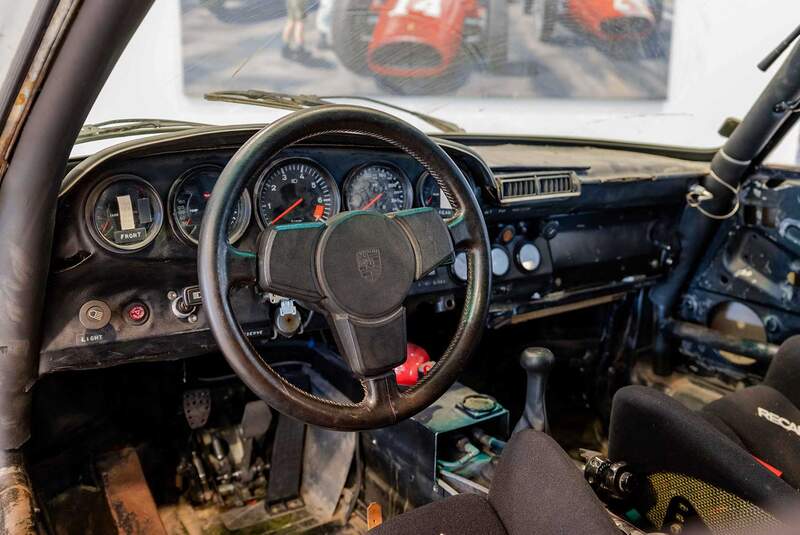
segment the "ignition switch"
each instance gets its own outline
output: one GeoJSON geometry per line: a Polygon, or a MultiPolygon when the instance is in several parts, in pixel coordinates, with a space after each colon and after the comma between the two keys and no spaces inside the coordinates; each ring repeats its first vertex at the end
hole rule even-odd
{"type": "Polygon", "coordinates": [[[186,287],[179,292],[174,291],[170,291],[167,296],[171,303],[171,309],[174,315],[179,319],[188,321],[194,324],[197,320],[197,307],[202,304],[202,296],[200,292],[199,287],[195,285],[186,287]]]}

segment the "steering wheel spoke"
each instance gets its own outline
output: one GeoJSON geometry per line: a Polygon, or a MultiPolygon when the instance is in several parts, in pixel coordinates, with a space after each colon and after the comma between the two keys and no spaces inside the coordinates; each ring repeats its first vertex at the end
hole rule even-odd
{"type": "Polygon", "coordinates": [[[453,242],[447,226],[438,213],[433,208],[421,208],[396,212],[389,216],[402,227],[414,250],[416,265],[414,279],[418,280],[424,277],[440,265],[452,263],[454,258],[454,251],[453,242]]]}
{"type": "Polygon", "coordinates": [[[390,372],[405,361],[407,340],[405,307],[401,307],[392,313],[377,319],[362,319],[342,314],[329,314],[328,318],[341,353],[350,368],[358,377],[365,378],[379,376],[390,372]]]}
{"type": "Polygon", "coordinates": [[[400,395],[395,375],[394,373],[388,373],[383,375],[366,378],[362,381],[366,390],[362,403],[370,409],[388,407],[393,413],[397,406],[400,395]]]}
{"type": "Polygon", "coordinates": [[[467,248],[472,238],[468,226],[464,217],[459,215],[447,222],[447,227],[454,249],[458,249],[467,248]]]}
{"type": "Polygon", "coordinates": [[[240,284],[254,283],[258,281],[258,255],[254,252],[242,250],[228,245],[226,252],[225,261],[228,262],[228,278],[227,282],[228,286],[240,284]]]}
{"type": "Polygon", "coordinates": [[[325,228],[325,223],[303,223],[270,227],[263,232],[259,241],[258,280],[262,289],[287,297],[309,302],[319,302],[323,297],[317,278],[315,256],[318,242],[325,228]]]}

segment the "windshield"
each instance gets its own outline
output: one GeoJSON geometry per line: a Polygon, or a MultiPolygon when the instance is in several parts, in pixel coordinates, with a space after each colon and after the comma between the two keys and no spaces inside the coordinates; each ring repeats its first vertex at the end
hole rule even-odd
{"type": "MultiPolygon", "coordinates": [[[[415,0],[157,0],[121,58],[90,115],[88,123],[141,116],[216,124],[266,123],[288,111],[205,100],[204,94],[217,91],[254,90],[295,94],[370,96],[451,121],[472,133],[511,134],[596,138],[708,148],[720,145],[724,139],[716,132],[727,116],[743,116],[781,61],[765,74],[755,66],[800,21],[800,4],[795,0],[771,0],[769,11],[757,0],[415,0]]],[[[791,133],[792,142],[781,151],[781,160],[794,163],[798,136],[791,133]]],[[[411,120],[426,131],[437,132],[431,125],[411,120]]]]}

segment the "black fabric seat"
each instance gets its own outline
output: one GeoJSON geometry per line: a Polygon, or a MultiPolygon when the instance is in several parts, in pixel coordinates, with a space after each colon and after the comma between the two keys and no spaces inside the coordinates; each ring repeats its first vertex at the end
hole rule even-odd
{"type": "Polygon", "coordinates": [[[731,522],[740,522],[757,529],[774,529],[773,521],[794,525],[800,505],[800,447],[800,337],[793,337],[782,345],[762,384],[737,391],[709,404],[699,412],[693,412],[677,401],[654,389],[634,385],[621,389],[614,398],[609,435],[609,456],[614,461],[625,461],[648,478],[648,494],[639,505],[654,525],[660,527],[671,501],[679,497],[688,500],[707,524],[719,527],[731,522]]]}
{"type": "Polygon", "coordinates": [[[709,404],[701,412],[710,423],[758,459],[770,466],[785,481],[795,488],[800,488],[800,336],[795,336],[784,342],[770,366],[762,384],[737,391],[709,404]]]}
{"type": "Polygon", "coordinates": [[[461,495],[434,502],[391,519],[382,525],[370,531],[370,535],[397,535],[401,534],[438,535],[536,535],[591,533],[595,535],[618,535],[619,532],[575,465],[561,448],[548,436],[532,430],[526,430],[515,434],[507,445],[497,469],[488,499],[475,495],[461,495]]]}

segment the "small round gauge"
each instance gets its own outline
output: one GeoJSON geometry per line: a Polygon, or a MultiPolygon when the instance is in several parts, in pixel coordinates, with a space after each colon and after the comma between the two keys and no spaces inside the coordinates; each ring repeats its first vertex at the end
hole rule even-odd
{"type": "Polygon", "coordinates": [[[373,163],[355,169],[344,182],[343,189],[346,207],[350,210],[364,210],[377,211],[384,214],[412,208],[412,185],[401,170],[391,164],[385,163],[373,163]]]}
{"type": "Polygon", "coordinates": [[[290,158],[275,162],[262,174],[257,183],[254,192],[256,209],[263,226],[327,220],[338,212],[340,203],[339,194],[335,183],[328,172],[311,160],[303,158],[290,158]]]}
{"type": "Polygon", "coordinates": [[[140,250],[153,241],[160,230],[163,222],[163,204],[157,193],[149,183],[135,175],[119,175],[103,181],[93,190],[88,199],[86,207],[86,215],[90,232],[101,246],[114,252],[131,252],[140,250]]]}
{"type": "Polygon", "coordinates": [[[447,198],[442,192],[436,181],[429,173],[425,172],[420,176],[417,186],[417,192],[418,200],[421,206],[435,208],[443,218],[447,218],[452,217],[455,211],[452,205],[447,198]]]}
{"type": "MultiPolygon", "coordinates": [[[[172,219],[174,226],[182,237],[192,243],[197,244],[199,236],[201,223],[207,203],[216,182],[221,172],[221,168],[214,165],[207,165],[189,170],[174,183],[170,192],[170,203],[172,219]]],[[[228,224],[228,243],[234,243],[244,234],[250,222],[251,212],[249,193],[245,190],[237,202],[228,224]]]]}

